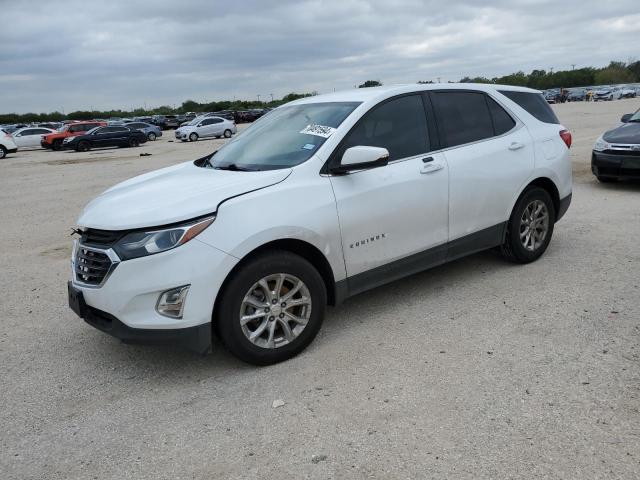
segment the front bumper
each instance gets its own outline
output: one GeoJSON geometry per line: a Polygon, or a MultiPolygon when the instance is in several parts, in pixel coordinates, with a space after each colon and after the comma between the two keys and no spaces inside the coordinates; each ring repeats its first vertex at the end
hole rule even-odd
{"type": "Polygon", "coordinates": [[[69,280],[68,285],[70,305],[73,297],[75,303],[74,310],[87,323],[95,328],[112,336],[127,344],[154,345],[175,345],[200,354],[208,353],[211,349],[211,322],[197,326],[178,329],[142,329],[129,327],[114,316],[108,313],[89,306],[84,302],[83,295],[77,293],[77,289],[69,280]]]}
{"type": "Polygon", "coordinates": [[[86,315],[81,315],[78,310],[74,309],[87,323],[128,343],[139,339],[147,343],[156,343],[159,338],[161,343],[182,342],[181,337],[188,337],[193,345],[193,332],[204,336],[200,340],[210,343],[211,320],[216,297],[225,279],[238,260],[234,257],[201,242],[196,238],[180,247],[161,253],[118,263],[100,288],[84,284],[76,279],[72,269],[73,280],[70,286],[82,294],[82,300],[86,305],[86,315]],[[162,292],[183,285],[190,285],[181,319],[169,318],[158,313],[155,308],[162,292]]]}
{"type": "Polygon", "coordinates": [[[53,144],[45,142],[43,139],[40,143],[41,147],[45,148],[46,149],[51,149],[53,144]]]}
{"type": "Polygon", "coordinates": [[[594,151],[592,153],[591,165],[592,173],[598,177],[626,179],[640,179],[640,151],[631,153],[632,152],[612,153],[594,151]]]}

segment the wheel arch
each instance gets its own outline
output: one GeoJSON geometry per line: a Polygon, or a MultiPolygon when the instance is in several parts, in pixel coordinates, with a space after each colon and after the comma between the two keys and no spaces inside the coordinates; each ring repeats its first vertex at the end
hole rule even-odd
{"type": "Polygon", "coordinates": [[[536,186],[541,188],[548,192],[551,197],[553,202],[554,209],[557,216],[560,209],[560,196],[559,191],[555,183],[550,178],[546,177],[538,177],[530,182],[523,190],[522,194],[525,190],[531,186],[536,186]]]}
{"type": "Polygon", "coordinates": [[[261,253],[272,251],[285,251],[296,254],[310,262],[319,273],[324,281],[327,295],[327,301],[329,305],[335,305],[339,302],[334,273],[328,260],[317,247],[303,240],[289,238],[287,239],[280,239],[268,242],[255,248],[245,255],[228,273],[219,290],[214,303],[213,318],[215,325],[215,315],[219,308],[219,304],[223,296],[222,294],[233,276],[241,267],[261,253]]]}

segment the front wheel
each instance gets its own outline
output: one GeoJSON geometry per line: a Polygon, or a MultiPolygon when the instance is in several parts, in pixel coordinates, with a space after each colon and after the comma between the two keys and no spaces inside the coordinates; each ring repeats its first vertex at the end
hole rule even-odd
{"type": "Polygon", "coordinates": [[[501,253],[507,260],[517,263],[529,263],[538,259],[546,250],[552,237],[556,216],[554,205],[549,193],[544,189],[537,187],[530,187],[521,195],[514,208],[508,223],[504,242],[501,246],[501,253]]]}
{"type": "Polygon", "coordinates": [[[130,138],[128,143],[129,147],[138,147],[140,143],[138,139],[136,138],[130,138]]]}
{"type": "Polygon", "coordinates": [[[258,365],[268,365],[283,361],[296,355],[309,345],[321,327],[327,300],[325,283],[317,270],[304,258],[286,251],[273,251],[257,256],[250,260],[235,273],[221,293],[222,297],[216,312],[214,322],[221,339],[231,353],[246,362],[258,365]]]}
{"type": "Polygon", "coordinates": [[[90,149],[90,145],[89,142],[84,141],[80,141],[76,147],[76,151],[81,152],[85,152],[89,150],[90,149]]]}
{"type": "Polygon", "coordinates": [[[227,129],[224,132],[224,136],[225,138],[229,138],[233,135],[232,134],[231,130],[227,129]]]}
{"type": "Polygon", "coordinates": [[[189,141],[194,142],[198,140],[198,134],[197,134],[194,132],[189,135],[189,141]]]}
{"type": "Polygon", "coordinates": [[[615,183],[619,180],[617,178],[613,177],[611,177],[597,176],[598,181],[602,183],[615,183]]]}
{"type": "Polygon", "coordinates": [[[55,140],[52,145],[52,149],[55,151],[60,151],[62,148],[62,144],[63,144],[62,140],[55,140]]]}
{"type": "Polygon", "coordinates": [[[2,146],[0,146],[0,159],[2,159],[6,157],[7,153],[6,149],[2,146]]]}

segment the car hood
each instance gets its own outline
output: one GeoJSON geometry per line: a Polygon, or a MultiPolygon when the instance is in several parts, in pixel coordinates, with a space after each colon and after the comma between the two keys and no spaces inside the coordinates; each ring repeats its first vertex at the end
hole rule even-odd
{"type": "Polygon", "coordinates": [[[148,173],[123,182],[109,189],[88,204],[76,223],[81,227],[108,230],[123,230],[159,226],[187,220],[217,211],[219,204],[227,199],[276,184],[284,180],[291,173],[291,169],[286,169],[252,172],[240,172],[197,167],[192,161],[148,173]]]}
{"type": "Polygon", "coordinates": [[[613,91],[607,90],[598,90],[594,92],[596,93],[594,94],[599,95],[607,95],[611,93],[613,91]]]}
{"type": "Polygon", "coordinates": [[[606,142],[622,144],[640,144],[640,123],[636,122],[628,122],[630,123],[625,123],[615,129],[605,132],[603,138],[606,142]]]}

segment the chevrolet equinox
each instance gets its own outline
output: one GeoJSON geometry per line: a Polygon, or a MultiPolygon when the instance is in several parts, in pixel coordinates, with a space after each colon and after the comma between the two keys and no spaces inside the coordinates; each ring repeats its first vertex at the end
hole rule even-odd
{"type": "Polygon", "coordinates": [[[475,252],[496,247],[509,261],[524,264],[537,260],[547,249],[556,223],[570,206],[572,174],[568,151],[572,140],[538,91],[518,87],[464,84],[374,87],[305,98],[274,109],[212,155],[135,177],[109,189],[88,204],[77,221],[80,237],[73,242],[72,279],[68,284],[69,306],[89,324],[127,343],[172,343],[203,353],[210,350],[214,333],[234,355],[247,362],[263,365],[289,359],[309,345],[319,331],[327,305],[337,305],[350,296],[475,252]]]}

